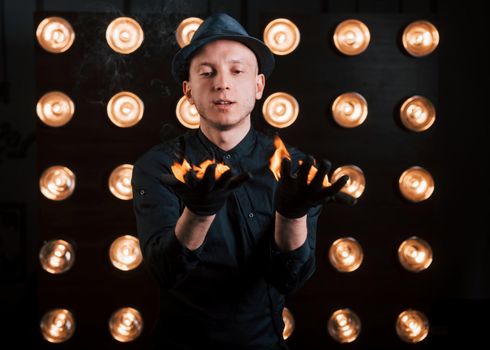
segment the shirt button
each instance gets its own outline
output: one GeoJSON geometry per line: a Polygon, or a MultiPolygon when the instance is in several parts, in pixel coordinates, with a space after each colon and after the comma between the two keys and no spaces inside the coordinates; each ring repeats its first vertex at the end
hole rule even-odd
{"type": "Polygon", "coordinates": [[[140,194],[143,195],[145,194],[145,190],[140,190],[140,194]]]}
{"type": "Polygon", "coordinates": [[[248,214],[249,218],[253,218],[254,216],[254,214],[252,212],[248,214]]]}
{"type": "Polygon", "coordinates": [[[228,160],[231,158],[231,155],[229,154],[227,154],[223,157],[228,160]]]}

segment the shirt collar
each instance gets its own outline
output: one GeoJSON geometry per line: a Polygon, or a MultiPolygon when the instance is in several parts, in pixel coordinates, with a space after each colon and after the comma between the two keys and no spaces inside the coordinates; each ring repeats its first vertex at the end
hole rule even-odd
{"type": "Polygon", "coordinates": [[[249,155],[253,149],[255,145],[256,139],[256,133],[253,127],[251,127],[245,136],[236,146],[226,152],[217,146],[206,137],[200,128],[198,129],[197,134],[198,138],[207,150],[208,149],[212,154],[216,155],[217,160],[221,160],[224,156],[228,154],[239,157],[249,155]]]}

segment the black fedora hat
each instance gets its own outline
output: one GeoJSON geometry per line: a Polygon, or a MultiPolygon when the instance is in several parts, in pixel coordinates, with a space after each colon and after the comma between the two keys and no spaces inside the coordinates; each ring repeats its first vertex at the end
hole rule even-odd
{"type": "Polygon", "coordinates": [[[274,56],[268,47],[260,40],[249,35],[239,22],[227,14],[223,13],[217,13],[208,17],[199,27],[192,38],[190,43],[179,50],[175,55],[172,61],[172,74],[175,80],[179,83],[188,79],[188,70],[191,58],[198,50],[211,41],[222,39],[227,39],[240,42],[245,45],[253,51],[257,58],[259,66],[259,72],[263,73],[267,79],[274,68],[275,61],[274,56]]]}

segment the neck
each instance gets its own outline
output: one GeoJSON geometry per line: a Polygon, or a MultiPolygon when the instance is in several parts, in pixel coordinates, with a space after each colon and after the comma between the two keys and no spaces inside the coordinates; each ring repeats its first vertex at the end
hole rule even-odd
{"type": "Polygon", "coordinates": [[[228,151],[233,148],[242,141],[249,131],[251,126],[250,118],[247,118],[244,122],[229,129],[223,130],[215,128],[204,123],[201,123],[200,129],[206,137],[214,144],[224,151],[228,151]]]}

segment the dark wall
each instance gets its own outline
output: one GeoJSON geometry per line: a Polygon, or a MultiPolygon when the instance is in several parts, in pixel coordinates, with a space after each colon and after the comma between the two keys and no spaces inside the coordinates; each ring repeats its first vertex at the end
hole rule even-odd
{"type": "MultiPolygon", "coordinates": [[[[67,306],[74,312],[78,324],[74,338],[57,348],[76,349],[97,343],[106,348],[144,348],[155,314],[157,287],[143,266],[127,274],[113,269],[106,255],[112,240],[120,234],[136,234],[131,202],[118,200],[107,190],[107,177],[116,165],[133,162],[141,153],[160,140],[162,124],[171,124],[176,132],[186,131],[175,118],[175,105],[182,93],[170,76],[170,59],[177,49],[173,31],[180,20],[189,16],[203,17],[212,12],[225,11],[238,18],[251,34],[260,37],[266,24],[273,18],[287,17],[297,24],[302,34],[299,48],[289,56],[276,56],[276,68],[267,84],[265,96],[277,91],[292,93],[301,105],[298,120],[288,128],[279,130],[281,138],[318,158],[329,158],[335,166],[352,163],[362,168],[366,176],[366,190],[356,207],[329,206],[320,217],[317,238],[317,271],[301,291],[287,297],[287,305],[295,316],[297,328],[288,341],[292,349],[344,348],[326,333],[327,318],[338,308],[349,307],[359,315],[362,323],[361,335],[348,348],[413,348],[396,337],[394,326],[397,314],[408,307],[421,310],[428,316],[432,331],[417,348],[432,349],[457,342],[485,341],[483,327],[472,319],[489,310],[489,246],[484,204],[488,194],[484,169],[488,167],[486,108],[488,66],[481,52],[487,32],[480,2],[384,0],[331,1],[35,1],[19,2],[3,0],[1,5],[0,176],[0,281],[2,304],[0,333],[34,348],[53,347],[42,339],[38,326],[41,315],[52,307],[67,306]],[[35,26],[47,15],[61,15],[71,22],[78,36],[73,47],[66,54],[52,55],[41,49],[35,39],[35,26]],[[105,29],[109,21],[122,14],[138,19],[145,31],[145,43],[134,54],[124,57],[111,51],[105,42],[105,29]],[[441,44],[432,55],[416,59],[404,53],[399,41],[402,28],[415,19],[429,19],[439,28],[441,44]],[[363,54],[351,58],[338,54],[329,40],[337,23],[352,16],[365,22],[371,30],[371,44],[363,54]],[[77,111],[72,121],[62,128],[50,128],[39,122],[34,109],[39,96],[50,90],[64,90],[76,103],[77,111]],[[38,178],[44,167],[62,162],[77,172],[77,190],[68,201],[50,202],[39,193],[38,178]],[[437,107],[437,119],[433,127],[424,133],[409,133],[398,122],[397,111],[402,100],[414,94],[426,95],[437,107]],[[76,242],[77,259],[73,269],[63,275],[49,275],[39,266],[37,255],[44,239],[65,238],[76,242]],[[368,100],[369,112],[366,122],[354,130],[337,127],[328,110],[336,96],[344,91],[358,91],[368,100]],[[145,101],[145,116],[134,128],[116,128],[106,116],[105,105],[112,95],[127,88],[145,101]],[[133,343],[119,345],[107,332],[107,319],[116,308],[129,304],[141,309],[146,322],[143,335],[133,343]],[[425,166],[435,178],[436,190],[430,200],[414,204],[403,200],[395,186],[400,173],[411,165],[425,166]],[[414,234],[428,240],[434,251],[434,261],[428,270],[415,274],[402,269],[395,253],[402,240],[414,234]],[[359,270],[348,274],[339,273],[327,262],[328,247],[337,237],[354,236],[364,248],[365,259],[359,270]]],[[[253,114],[254,126],[266,132],[275,132],[262,118],[260,100],[253,114]]]]}

